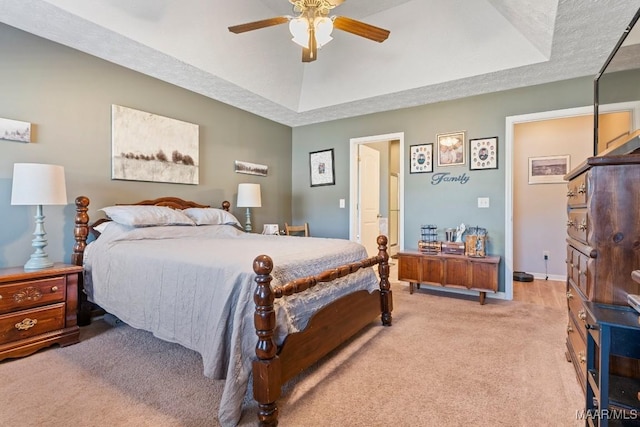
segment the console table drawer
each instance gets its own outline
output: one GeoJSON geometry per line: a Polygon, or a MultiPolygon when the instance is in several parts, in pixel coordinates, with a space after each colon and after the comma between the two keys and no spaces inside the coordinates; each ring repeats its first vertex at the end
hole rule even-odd
{"type": "Polygon", "coordinates": [[[446,254],[442,253],[434,254],[407,251],[398,253],[398,280],[410,282],[410,293],[413,294],[414,286],[420,287],[421,283],[438,285],[446,287],[450,286],[479,291],[480,303],[484,304],[487,291],[497,292],[498,288],[500,256],[489,256],[478,258],[461,255],[446,254]]]}

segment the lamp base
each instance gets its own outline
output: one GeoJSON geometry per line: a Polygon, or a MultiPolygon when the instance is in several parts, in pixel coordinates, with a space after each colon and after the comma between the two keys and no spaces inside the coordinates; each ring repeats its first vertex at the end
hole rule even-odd
{"type": "Polygon", "coordinates": [[[54,264],[45,253],[43,257],[39,254],[32,254],[32,255],[28,262],[24,266],[24,271],[31,271],[44,269],[53,267],[54,264]]]}
{"type": "Polygon", "coordinates": [[[29,261],[24,266],[25,271],[38,270],[53,267],[53,262],[49,260],[48,256],[44,249],[47,245],[46,234],[44,226],[44,218],[42,205],[37,205],[36,210],[35,221],[36,225],[34,233],[34,238],[32,241],[32,247],[35,248],[35,252],[31,256],[29,261]]]}
{"type": "Polygon", "coordinates": [[[246,232],[251,232],[252,230],[251,218],[250,209],[248,206],[246,209],[246,219],[245,228],[244,228],[246,232]]]}

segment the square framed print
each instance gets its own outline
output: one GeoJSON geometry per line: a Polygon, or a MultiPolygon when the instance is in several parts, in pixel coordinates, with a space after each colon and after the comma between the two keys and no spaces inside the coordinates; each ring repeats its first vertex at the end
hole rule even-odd
{"type": "Polygon", "coordinates": [[[464,165],[466,161],[465,158],[465,131],[457,131],[459,132],[446,133],[437,135],[437,151],[438,167],[447,166],[451,166],[464,165]]]}
{"type": "Polygon", "coordinates": [[[469,139],[469,166],[470,170],[498,169],[498,137],[492,137],[488,138],[469,139]]]}
{"type": "Polygon", "coordinates": [[[310,153],[310,186],[312,187],[330,185],[335,185],[334,154],[334,150],[331,149],[313,152],[310,153]]]}
{"type": "Polygon", "coordinates": [[[528,172],[528,184],[566,183],[564,177],[570,170],[570,155],[557,155],[555,156],[551,156],[531,157],[528,159],[529,163],[528,172]]]}
{"type": "Polygon", "coordinates": [[[429,143],[430,144],[410,145],[410,173],[429,173],[433,172],[433,144],[429,143]]]}

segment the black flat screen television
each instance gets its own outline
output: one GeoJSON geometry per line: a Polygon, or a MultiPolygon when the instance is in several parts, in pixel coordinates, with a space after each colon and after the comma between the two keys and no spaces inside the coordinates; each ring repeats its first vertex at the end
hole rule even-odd
{"type": "Polygon", "coordinates": [[[600,70],[596,75],[594,81],[594,142],[593,151],[594,155],[613,154],[626,154],[640,148],[640,137],[633,137],[640,132],[635,123],[639,122],[640,118],[631,119],[629,131],[613,137],[609,134],[607,140],[602,140],[603,122],[603,114],[601,106],[608,103],[624,101],[640,101],[640,24],[636,25],[640,15],[640,8],[634,16],[600,70]]]}

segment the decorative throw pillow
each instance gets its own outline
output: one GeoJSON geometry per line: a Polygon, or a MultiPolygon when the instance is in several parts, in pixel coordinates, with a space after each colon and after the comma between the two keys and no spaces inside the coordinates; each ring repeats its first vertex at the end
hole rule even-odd
{"type": "Polygon", "coordinates": [[[196,225],[235,225],[240,226],[240,224],[236,217],[230,213],[224,210],[215,208],[189,208],[182,211],[190,218],[191,218],[196,225]]]}
{"type": "Polygon", "coordinates": [[[110,218],[114,221],[121,224],[137,227],[175,225],[195,225],[193,221],[181,211],[162,206],[126,205],[121,206],[111,206],[100,209],[110,218]]]}

